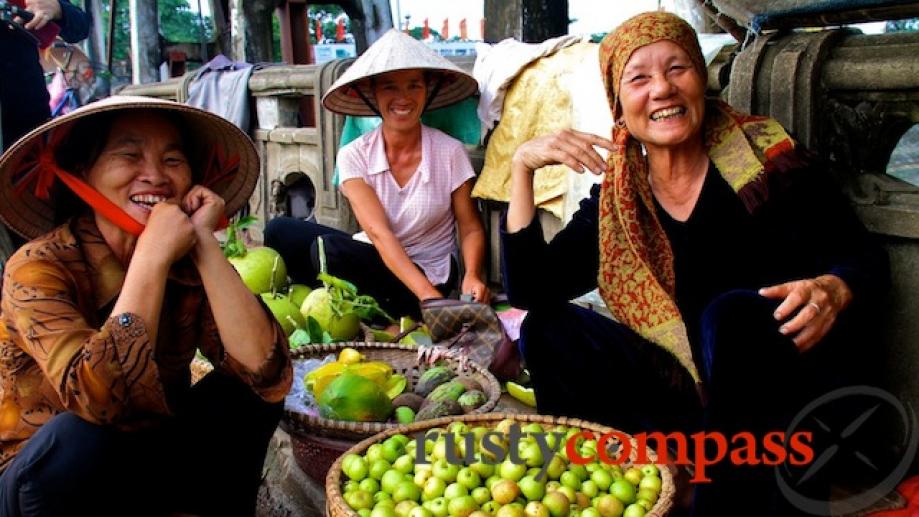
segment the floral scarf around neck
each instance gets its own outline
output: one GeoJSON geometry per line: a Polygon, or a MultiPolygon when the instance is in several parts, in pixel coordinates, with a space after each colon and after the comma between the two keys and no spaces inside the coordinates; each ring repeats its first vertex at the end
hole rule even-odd
{"type": "MultiPolygon", "coordinates": [[[[609,154],[607,171],[601,186],[600,213],[600,269],[598,280],[600,293],[614,317],[646,339],[668,350],[698,383],[700,378],[692,353],[687,330],[675,301],[676,282],[672,249],[656,213],[648,177],[648,166],[639,143],[621,122],[613,128],[613,140],[617,150],[609,154]]],[[[711,161],[743,202],[748,211],[752,212],[768,198],[767,176],[776,169],[775,159],[793,151],[795,144],[778,122],[766,117],[748,115],[738,112],[720,100],[709,100],[706,105],[701,138],[711,161]]],[[[622,116],[618,101],[618,92],[622,71],[631,54],[640,47],[664,40],[672,41],[683,48],[689,55],[697,72],[706,78],[704,62],[695,31],[681,18],[666,12],[650,12],[633,17],[603,39],[600,48],[600,66],[614,118],[622,116]]]]}

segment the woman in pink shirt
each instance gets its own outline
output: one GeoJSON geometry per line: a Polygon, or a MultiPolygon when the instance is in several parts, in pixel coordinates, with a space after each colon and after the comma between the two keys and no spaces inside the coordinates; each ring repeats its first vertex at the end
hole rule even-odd
{"type": "Polygon", "coordinates": [[[474,172],[461,142],[439,131],[422,125],[420,118],[425,110],[450,105],[476,93],[476,80],[417,40],[393,29],[369,48],[333,86],[323,99],[325,108],[343,114],[382,117],[382,125],[341,148],[337,158],[341,191],[347,198],[363,231],[353,236],[319,224],[286,217],[270,220],[265,232],[265,243],[282,253],[293,281],[315,285],[318,268],[317,238],[322,236],[330,273],[353,282],[362,292],[372,295],[391,313],[417,315],[420,300],[443,297],[457,287],[480,302],[488,302],[489,292],[482,275],[485,241],[483,226],[471,197],[474,172]],[[457,247],[461,252],[466,272],[458,285],[457,247]]]}

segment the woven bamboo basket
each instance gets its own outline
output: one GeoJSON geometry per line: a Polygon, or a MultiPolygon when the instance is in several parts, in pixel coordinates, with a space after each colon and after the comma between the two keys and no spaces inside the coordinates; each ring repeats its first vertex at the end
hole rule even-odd
{"type": "MultiPolygon", "coordinates": [[[[383,422],[355,422],[332,420],[285,409],[281,425],[289,433],[295,460],[303,471],[319,482],[323,480],[334,460],[357,442],[382,431],[398,428],[400,424],[383,422]]],[[[292,359],[321,359],[330,354],[336,354],[346,347],[356,348],[370,361],[384,361],[392,366],[394,372],[405,376],[407,380],[407,391],[411,391],[428,366],[417,364],[417,347],[395,343],[346,342],[320,345],[309,345],[292,352],[292,359]]],[[[482,387],[489,400],[470,414],[484,414],[493,410],[501,394],[500,385],[494,376],[483,367],[470,361],[463,366],[459,360],[448,356],[443,362],[458,373],[475,379],[482,387]]],[[[302,382],[301,378],[293,382],[302,382]]]]}
{"type": "MultiPolygon", "coordinates": [[[[330,468],[325,481],[326,495],[326,515],[330,517],[358,517],[357,513],[350,508],[344,500],[342,494],[342,459],[347,454],[363,454],[373,444],[382,442],[388,437],[398,434],[412,435],[435,428],[445,428],[454,421],[461,421],[470,426],[494,427],[501,420],[512,419],[522,424],[533,422],[546,426],[564,425],[570,427],[577,427],[600,435],[617,430],[612,428],[574,418],[527,414],[492,413],[488,414],[453,416],[420,422],[387,430],[364,440],[355,445],[339,457],[330,468]]],[[[660,465],[659,470],[662,483],[662,488],[658,499],[654,506],[646,513],[644,517],[665,517],[673,506],[676,491],[673,468],[668,465],[660,465]]],[[[631,446],[630,457],[621,464],[625,468],[631,466],[637,455],[637,443],[634,438],[630,438],[631,446]]],[[[648,457],[654,462],[658,456],[652,451],[648,451],[648,457]]]]}

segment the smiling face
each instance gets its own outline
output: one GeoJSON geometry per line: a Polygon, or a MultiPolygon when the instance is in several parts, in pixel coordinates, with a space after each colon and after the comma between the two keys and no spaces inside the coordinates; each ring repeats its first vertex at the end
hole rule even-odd
{"type": "Polygon", "coordinates": [[[410,129],[419,124],[421,115],[425,106],[427,87],[424,74],[421,70],[402,70],[385,73],[374,79],[373,84],[373,89],[378,108],[382,115],[384,124],[396,129],[410,129]]]}
{"type": "Polygon", "coordinates": [[[619,92],[619,100],[624,120],[629,132],[647,147],[673,147],[700,139],[704,114],[704,97],[705,85],[687,53],[673,42],[664,40],[637,49],[631,56],[623,69],[619,92]]]}
{"type": "Polygon", "coordinates": [[[153,205],[165,201],[179,203],[192,185],[191,168],[183,147],[179,130],[167,117],[151,112],[121,114],[112,123],[105,145],[95,162],[86,173],[86,182],[140,223],[146,222],[153,205]]]}

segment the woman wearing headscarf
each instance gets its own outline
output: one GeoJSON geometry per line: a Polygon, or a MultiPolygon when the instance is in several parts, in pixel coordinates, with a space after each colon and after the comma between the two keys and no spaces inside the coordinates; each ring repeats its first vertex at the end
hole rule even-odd
{"type": "Polygon", "coordinates": [[[4,266],[0,331],[0,510],[3,515],[139,515],[187,512],[204,515],[253,515],[267,444],[277,425],[292,376],[285,334],[264,305],[250,292],[224,256],[213,231],[246,203],[259,176],[259,160],[252,141],[229,121],[193,107],[149,98],[115,97],[94,103],[47,123],[23,137],[0,158],[0,215],[7,225],[29,240],[4,266]],[[189,367],[199,349],[215,368],[192,387],[189,367]]]}
{"type": "MultiPolygon", "coordinates": [[[[570,130],[533,139],[519,148],[513,158],[511,199],[502,234],[504,284],[512,304],[530,309],[521,334],[523,353],[533,379],[539,412],[597,420],[630,432],[715,430],[727,434],[785,431],[792,416],[813,397],[847,381],[864,314],[880,299],[888,280],[887,259],[845,201],[775,120],[739,113],[720,100],[705,100],[706,70],[695,31],[672,13],[654,12],[634,16],[604,38],[600,46],[600,66],[615,124],[611,140],[570,130]],[[533,201],[533,170],[555,163],[604,175],[569,223],[548,245],[543,239],[533,201]],[[566,302],[597,287],[614,321],[566,302]],[[595,148],[610,151],[605,161],[595,148]]],[[[772,469],[720,466],[709,468],[714,483],[697,485],[694,515],[783,514],[772,469]]]]}
{"type": "Polygon", "coordinates": [[[293,281],[315,285],[319,264],[317,237],[323,237],[329,272],[353,282],[362,292],[374,296],[384,309],[396,315],[419,315],[419,300],[444,297],[457,287],[481,303],[490,296],[482,275],[485,244],[484,231],[471,195],[474,172],[462,143],[438,130],[422,125],[420,118],[426,110],[448,106],[477,93],[476,80],[419,41],[393,29],[371,46],[337,81],[323,99],[323,105],[331,111],[352,116],[381,116],[382,125],[341,148],[337,157],[341,193],[345,195],[363,231],[353,236],[323,225],[282,217],[270,221],[265,232],[265,244],[281,252],[293,281]],[[465,272],[460,283],[456,259],[457,231],[465,272]]]}

